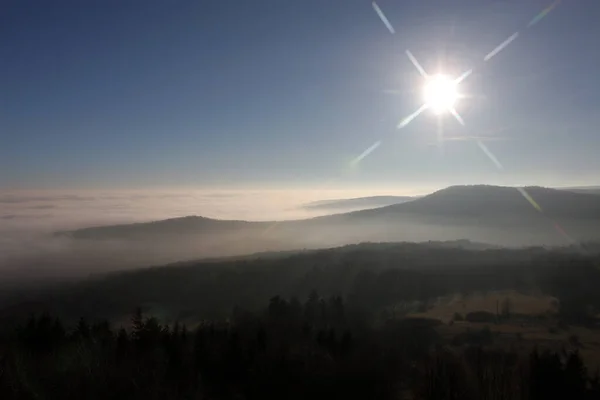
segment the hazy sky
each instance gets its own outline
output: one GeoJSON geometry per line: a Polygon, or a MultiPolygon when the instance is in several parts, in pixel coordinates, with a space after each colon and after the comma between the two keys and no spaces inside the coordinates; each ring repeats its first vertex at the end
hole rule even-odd
{"type": "Polygon", "coordinates": [[[600,183],[599,81],[597,69],[600,62],[600,3],[596,0],[563,1],[530,29],[525,26],[553,1],[541,0],[382,0],[378,3],[396,30],[395,36],[386,29],[368,0],[52,0],[4,0],[0,5],[0,187],[18,188],[273,187],[278,188],[333,187],[409,189],[467,183],[567,185],[600,183]],[[484,142],[506,168],[500,172],[474,141],[445,141],[443,154],[436,145],[436,118],[426,112],[401,131],[394,129],[398,122],[420,105],[423,80],[403,52],[409,48],[428,71],[457,75],[475,65],[478,69],[460,88],[474,95],[457,106],[467,125],[462,128],[450,115],[443,118],[446,137],[493,135],[505,140],[484,142]],[[520,37],[485,64],[483,57],[517,30],[520,37]],[[354,169],[349,169],[349,162],[379,139],[384,142],[354,169]]]}

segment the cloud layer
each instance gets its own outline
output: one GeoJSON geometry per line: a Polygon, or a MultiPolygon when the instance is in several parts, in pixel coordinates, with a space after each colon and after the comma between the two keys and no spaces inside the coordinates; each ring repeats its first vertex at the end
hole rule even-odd
{"type": "Polygon", "coordinates": [[[0,191],[0,273],[4,276],[0,286],[17,282],[30,282],[86,275],[93,272],[121,269],[178,261],[184,259],[229,252],[233,254],[255,251],[247,241],[231,243],[174,243],[173,250],[168,251],[141,243],[76,243],[68,239],[56,237],[50,234],[57,231],[96,226],[149,221],[193,215],[212,218],[257,221],[267,221],[308,218],[329,213],[327,209],[307,209],[303,206],[312,201],[368,196],[383,192],[340,190],[226,190],[66,191],[6,191],[0,191]]]}
{"type": "Polygon", "coordinates": [[[191,215],[197,215],[220,219],[265,220],[297,219],[321,215],[328,210],[307,210],[303,205],[313,201],[365,196],[382,193],[345,190],[221,190],[217,191],[199,190],[177,191],[71,191],[67,192],[49,191],[38,192],[30,191],[0,191],[0,231],[49,231],[99,225],[147,221],[191,215]]]}

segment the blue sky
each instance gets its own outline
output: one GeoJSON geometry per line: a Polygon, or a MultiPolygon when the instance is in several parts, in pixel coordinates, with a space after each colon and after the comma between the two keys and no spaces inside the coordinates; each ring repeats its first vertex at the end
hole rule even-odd
{"type": "Polygon", "coordinates": [[[267,187],[284,188],[332,187],[410,189],[465,183],[579,185],[600,184],[599,78],[600,47],[594,42],[600,35],[600,3],[594,0],[563,1],[529,30],[526,23],[553,2],[538,0],[382,0],[378,3],[396,29],[395,36],[388,32],[367,0],[221,0],[217,1],[151,0],[56,1],[6,0],[0,6],[0,187],[19,188],[267,187]],[[505,140],[485,142],[506,168],[500,172],[473,141],[445,141],[443,154],[435,144],[437,120],[427,111],[402,130],[394,129],[398,121],[418,107],[423,80],[403,52],[409,48],[428,70],[458,74],[471,67],[478,67],[460,88],[474,95],[456,106],[467,123],[463,128],[450,116],[443,117],[446,137],[496,135],[505,140]],[[522,35],[487,63],[481,63],[482,57],[517,30],[522,35]],[[383,144],[353,169],[348,162],[379,139],[383,144]]]}

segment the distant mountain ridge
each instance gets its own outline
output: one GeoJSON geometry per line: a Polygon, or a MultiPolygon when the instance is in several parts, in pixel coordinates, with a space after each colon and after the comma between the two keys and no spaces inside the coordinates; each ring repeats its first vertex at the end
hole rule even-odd
{"type": "Polygon", "coordinates": [[[561,188],[559,189],[563,190],[580,193],[591,194],[600,195],[600,186],[583,186],[581,187],[573,187],[561,188]]]}
{"type": "MultiPolygon", "coordinates": [[[[438,191],[414,201],[372,210],[357,211],[351,214],[367,214],[393,211],[408,213],[457,216],[455,215],[484,216],[494,213],[511,214],[517,216],[525,213],[529,214],[535,207],[517,188],[486,185],[473,185],[471,186],[452,186],[438,191]]],[[[521,188],[547,215],[583,218],[600,218],[600,202],[597,196],[586,193],[574,192],[534,186],[521,188]]]]}
{"type": "Polygon", "coordinates": [[[161,235],[168,235],[173,234],[178,235],[193,234],[203,230],[210,230],[213,234],[230,229],[239,229],[246,226],[267,224],[267,222],[253,222],[238,220],[221,220],[208,218],[200,216],[185,216],[156,221],[126,224],[92,227],[69,231],[56,232],[59,236],[67,236],[80,239],[88,239],[109,238],[114,239],[129,238],[138,235],[146,234],[161,235]]]}
{"type": "Polygon", "coordinates": [[[413,200],[417,197],[405,196],[371,196],[367,197],[344,199],[324,200],[308,203],[302,206],[302,208],[310,210],[345,210],[355,208],[374,208],[403,203],[409,201],[413,200]]]}
{"type": "Polygon", "coordinates": [[[256,243],[256,251],[262,251],[261,242],[267,239],[286,248],[297,248],[323,245],[337,245],[369,240],[454,240],[459,239],[484,240],[491,243],[498,243],[497,237],[505,237],[511,242],[522,236],[533,244],[558,240],[552,228],[555,219],[583,239],[600,233],[600,200],[597,195],[538,187],[523,188],[535,206],[515,188],[484,185],[452,186],[414,200],[380,207],[301,220],[273,222],[267,221],[259,222],[220,220],[194,216],[144,223],[88,228],[61,233],[77,239],[124,239],[154,237],[181,237],[192,235],[215,238],[236,235],[238,243],[256,243]],[[537,209],[538,204],[543,213],[537,209]]]}

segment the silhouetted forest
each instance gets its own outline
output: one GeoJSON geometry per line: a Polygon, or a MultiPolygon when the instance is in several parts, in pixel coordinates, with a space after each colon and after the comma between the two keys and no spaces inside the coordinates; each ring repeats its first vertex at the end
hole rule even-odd
{"type": "Polygon", "coordinates": [[[570,345],[560,349],[530,340],[527,346],[505,345],[496,340],[495,325],[514,317],[507,299],[495,313],[483,311],[454,316],[450,322],[411,316],[414,312],[427,311],[431,301],[441,296],[510,290],[556,297],[556,314],[526,317],[552,319],[549,331],[578,325],[597,330],[597,312],[600,308],[600,257],[595,249],[578,247],[558,249],[498,249],[467,243],[394,244],[365,244],[326,250],[267,254],[217,261],[192,262],[96,277],[81,282],[5,298],[0,343],[0,399],[152,398],[181,399],[347,398],[410,399],[598,399],[600,384],[595,370],[588,371],[578,350],[582,347],[576,334],[570,334],[570,345]],[[473,324],[449,340],[440,333],[442,327],[452,328],[453,324],[473,324]]]}
{"type": "Polygon", "coordinates": [[[376,317],[387,307],[410,303],[425,307],[428,301],[440,296],[511,289],[526,293],[539,292],[559,299],[561,317],[569,322],[586,323],[600,308],[600,256],[597,250],[585,251],[579,247],[560,249],[529,248],[525,249],[492,249],[467,242],[421,244],[401,243],[361,244],[325,250],[299,252],[295,254],[277,253],[225,260],[183,263],[95,277],[84,281],[35,292],[18,293],[3,302],[12,306],[9,311],[0,311],[0,316],[24,315],[43,309],[73,322],[79,317],[116,319],[126,317],[135,307],[140,306],[165,321],[186,320],[190,318],[224,319],[236,305],[251,311],[257,311],[276,293],[284,297],[307,298],[313,289],[325,296],[342,296],[355,308],[376,317]]]}
{"type": "Polygon", "coordinates": [[[552,352],[535,350],[529,354],[477,345],[454,350],[441,346],[432,321],[417,319],[389,320],[377,327],[369,325],[340,297],[322,298],[314,291],[305,302],[273,296],[266,308],[255,314],[237,311],[229,321],[204,321],[192,329],[181,324],[166,325],[151,317],[144,317],[140,308],[132,315],[130,329],[112,327],[106,320],[89,324],[84,318],[69,330],[59,319],[46,314],[30,319],[2,341],[0,348],[0,398],[5,399],[268,399],[327,399],[338,398],[361,399],[371,398],[384,399],[585,399],[600,398],[600,383],[596,375],[590,377],[577,351],[552,352]]]}

